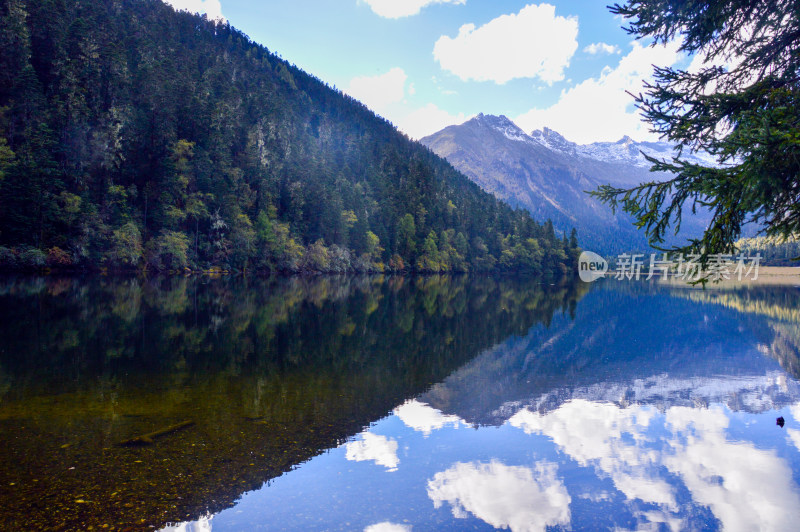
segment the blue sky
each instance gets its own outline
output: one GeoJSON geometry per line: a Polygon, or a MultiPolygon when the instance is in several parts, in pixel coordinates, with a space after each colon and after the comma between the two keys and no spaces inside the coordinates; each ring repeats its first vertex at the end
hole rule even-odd
{"type": "Polygon", "coordinates": [[[605,1],[561,0],[538,3],[512,0],[166,0],[177,8],[205,12],[211,17],[221,17],[285,59],[359,99],[416,139],[449,125],[462,122],[479,113],[506,115],[527,131],[547,126],[580,143],[617,140],[627,134],[638,140],[655,139],[637,115],[627,91],[640,92],[643,79],[651,77],[652,65],[682,65],[688,61],[677,53],[676,45],[654,48],[637,43],[622,30],[622,21],[608,12],[605,1]]]}

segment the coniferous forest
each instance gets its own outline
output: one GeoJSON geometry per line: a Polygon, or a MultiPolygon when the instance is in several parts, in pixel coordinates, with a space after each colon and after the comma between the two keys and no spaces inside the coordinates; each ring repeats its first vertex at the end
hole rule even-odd
{"type": "Polygon", "coordinates": [[[577,237],[557,236],[550,222],[541,224],[493,198],[423,146],[412,141],[358,102],[294,67],[227,24],[172,9],[158,0],[1,0],[0,5],[0,266],[6,268],[310,271],[530,271],[550,275],[573,271],[578,250],[577,237]]]}

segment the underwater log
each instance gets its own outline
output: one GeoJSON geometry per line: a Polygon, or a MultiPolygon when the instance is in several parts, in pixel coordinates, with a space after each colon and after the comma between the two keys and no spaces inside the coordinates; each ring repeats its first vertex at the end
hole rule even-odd
{"type": "Polygon", "coordinates": [[[191,426],[195,424],[194,421],[188,420],[144,435],[142,435],[119,443],[120,446],[139,446],[152,445],[155,439],[175,432],[191,426]]]}

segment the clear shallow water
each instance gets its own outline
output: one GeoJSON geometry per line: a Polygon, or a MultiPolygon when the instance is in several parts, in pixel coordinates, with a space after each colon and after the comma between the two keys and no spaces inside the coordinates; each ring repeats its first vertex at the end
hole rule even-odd
{"type": "Polygon", "coordinates": [[[8,281],[0,285],[0,474],[0,497],[11,502],[0,511],[0,528],[76,528],[215,530],[421,530],[670,529],[793,530],[800,513],[800,293],[795,287],[705,291],[610,282],[594,287],[542,286],[530,281],[453,278],[404,279],[348,278],[306,280],[8,281]],[[126,447],[119,442],[186,421],[194,425],[155,438],[150,446],[126,447]]]}

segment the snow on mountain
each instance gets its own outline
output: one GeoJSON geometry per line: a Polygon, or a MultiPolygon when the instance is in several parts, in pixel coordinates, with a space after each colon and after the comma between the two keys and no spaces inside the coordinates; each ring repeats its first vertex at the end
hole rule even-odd
{"type": "MultiPolygon", "coordinates": [[[[511,141],[534,143],[556,152],[573,157],[580,157],[613,164],[621,164],[646,169],[652,166],[642,152],[652,157],[669,160],[676,155],[673,146],[665,142],[637,142],[627,135],[615,142],[598,142],[582,145],[570,141],[557,132],[547,127],[528,134],[507,117],[503,115],[497,116],[480,114],[473,120],[481,126],[495,129],[511,141]]],[[[681,157],[693,163],[712,166],[717,164],[712,156],[703,152],[693,153],[684,152],[681,157]]]]}
{"type": "MultiPolygon", "coordinates": [[[[653,165],[644,157],[643,152],[652,157],[670,160],[676,155],[673,145],[663,142],[636,142],[627,135],[616,142],[599,142],[577,147],[577,153],[581,156],[611,163],[618,163],[631,165],[643,168],[648,168],[653,165]]],[[[684,152],[682,158],[694,163],[713,166],[717,164],[713,157],[703,152],[692,153],[684,152]]]]}
{"type": "Polygon", "coordinates": [[[491,128],[502,133],[507,138],[512,141],[527,142],[531,139],[523,130],[507,117],[503,115],[498,116],[490,115],[485,115],[481,113],[476,117],[475,121],[478,126],[491,128]]]}
{"type": "Polygon", "coordinates": [[[578,153],[580,146],[575,143],[569,141],[555,131],[546,127],[542,130],[537,130],[532,132],[529,138],[535,142],[554,151],[574,156],[578,153]]]}
{"type": "MultiPolygon", "coordinates": [[[[420,139],[422,143],[444,158],[485,190],[516,207],[524,207],[538,220],[551,219],[558,231],[569,232],[573,227],[578,229],[582,243],[597,252],[612,255],[632,249],[646,249],[648,245],[644,234],[634,227],[632,218],[625,213],[615,212],[585,192],[606,184],[622,187],[633,187],[645,182],[670,178],[669,173],[650,173],[650,165],[639,150],[658,157],[672,158],[673,150],[667,143],[637,143],[626,137],[615,143],[575,144],[549,128],[527,133],[507,117],[481,114],[461,125],[450,126],[430,136],[420,139]]],[[[699,236],[706,225],[706,219],[696,216],[685,223],[683,235],[671,239],[668,245],[684,244],[686,235],[699,236]]]]}
{"type": "Polygon", "coordinates": [[[684,378],[673,378],[665,374],[636,379],[631,382],[606,382],[585,386],[559,388],[529,399],[505,402],[488,416],[496,420],[508,419],[521,410],[526,408],[533,411],[546,412],[552,411],[571,401],[580,400],[602,403],[612,403],[624,407],[631,404],[652,405],[662,411],[678,406],[695,407],[699,405],[724,404],[733,411],[742,411],[750,413],[760,413],[780,409],[795,404],[800,396],[800,386],[796,381],[785,378],[784,372],[774,371],[763,375],[741,376],[719,376],[684,378]]]}

